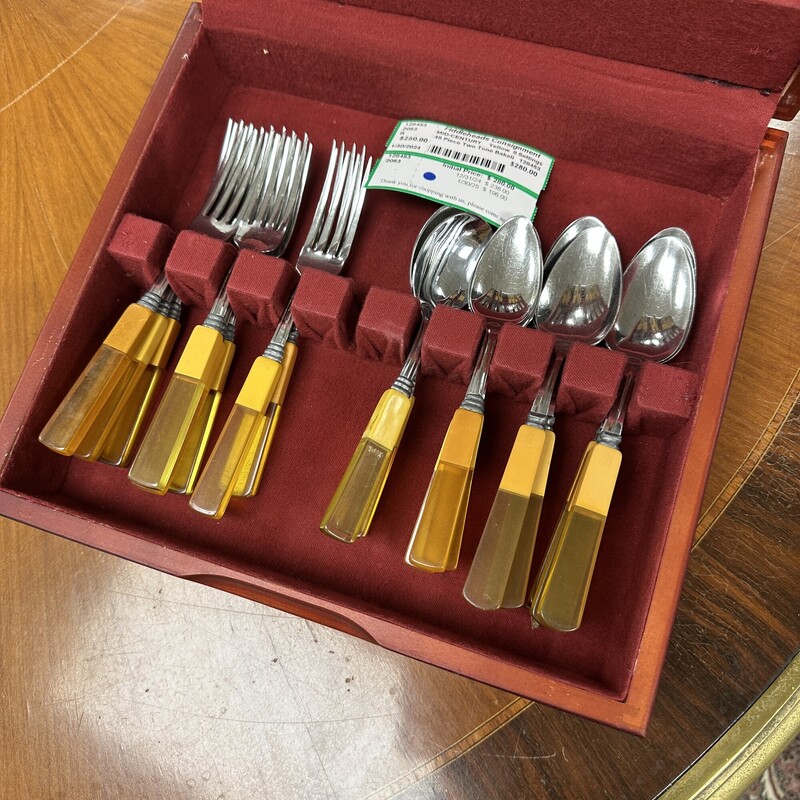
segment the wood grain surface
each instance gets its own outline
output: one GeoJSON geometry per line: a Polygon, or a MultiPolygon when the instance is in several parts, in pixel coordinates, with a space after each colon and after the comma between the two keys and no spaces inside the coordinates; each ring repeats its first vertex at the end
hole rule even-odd
{"type": "MultiPolygon", "coordinates": [[[[166,576],[14,523],[0,521],[0,798],[236,799],[241,798],[587,798],[653,798],[700,755],[760,694],[793,655],[799,642],[800,416],[797,411],[800,340],[800,148],[790,138],[752,303],[649,737],[639,739],[478,684],[249,601],[166,576]]],[[[0,11],[0,227],[4,356],[0,364],[0,404],[5,405],[117,158],[189,4],[183,0],[93,0],[5,0],[0,11]]]]}

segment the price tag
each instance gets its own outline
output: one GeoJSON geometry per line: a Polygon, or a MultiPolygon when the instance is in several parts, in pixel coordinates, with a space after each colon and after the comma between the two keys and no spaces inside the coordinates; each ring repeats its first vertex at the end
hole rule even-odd
{"type": "Polygon", "coordinates": [[[534,218],[537,198],[546,185],[555,159],[547,154],[513,141],[439,123],[417,120],[405,120],[398,123],[387,144],[385,152],[370,176],[367,187],[406,192],[471,212],[497,226],[516,215],[534,218]]]}

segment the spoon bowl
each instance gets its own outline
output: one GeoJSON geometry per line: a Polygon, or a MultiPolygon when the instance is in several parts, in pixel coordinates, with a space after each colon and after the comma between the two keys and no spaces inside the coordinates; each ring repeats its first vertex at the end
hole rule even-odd
{"type": "Polygon", "coordinates": [[[546,260],[546,276],[536,309],[536,326],[556,337],[555,354],[525,422],[519,429],[462,592],[466,600],[482,610],[517,607],[524,603],[546,485],[555,442],[553,393],[567,352],[572,341],[595,344],[603,339],[611,327],[619,303],[622,274],[619,252],[614,238],[598,219],[590,217],[576,220],[557,239],[546,260]]]}
{"type": "Polygon", "coordinates": [[[438,209],[426,223],[417,239],[411,261],[410,278],[412,291],[420,302],[421,320],[416,336],[403,368],[392,386],[381,397],[320,523],[320,530],[336,539],[350,543],[365,535],[368,531],[412,408],[424,333],[436,305],[464,306],[476,256],[491,233],[491,228],[476,217],[450,208],[438,209]]]}
{"type": "Polygon", "coordinates": [[[607,345],[628,357],[623,383],[613,408],[586,449],[575,480],[535,583],[531,598],[532,623],[563,632],[576,630],[581,624],[597,555],[622,458],[619,448],[626,411],[639,365],[647,361],[664,362],[675,356],[684,345],[692,323],[696,298],[694,252],[688,237],[663,231],[644,245],[626,268],[623,278],[623,295],[616,321],[606,338],[607,345]]]}
{"type": "Polygon", "coordinates": [[[519,217],[507,221],[482,248],[469,287],[469,308],[484,319],[485,332],[479,355],[463,402],[454,414],[443,443],[406,554],[406,564],[430,572],[441,572],[455,569],[458,562],[474,469],[482,429],[487,375],[502,322],[525,324],[532,319],[541,285],[543,264],[539,239],[529,220],[519,217]]]}

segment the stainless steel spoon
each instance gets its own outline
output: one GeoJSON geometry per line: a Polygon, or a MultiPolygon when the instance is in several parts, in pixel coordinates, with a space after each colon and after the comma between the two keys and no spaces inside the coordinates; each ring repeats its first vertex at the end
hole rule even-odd
{"type": "Polygon", "coordinates": [[[506,222],[487,243],[478,261],[470,286],[469,306],[485,320],[485,333],[481,349],[463,403],[456,411],[447,432],[406,553],[406,564],[436,573],[457,567],[475,462],[482,428],[486,381],[499,330],[503,322],[526,324],[533,316],[541,285],[543,263],[539,239],[529,220],[519,216],[506,222]]]}
{"type": "Polygon", "coordinates": [[[486,610],[524,605],[533,552],[555,440],[553,393],[566,355],[573,341],[591,344],[601,342],[610,329],[619,306],[622,277],[620,257],[615,239],[599,221],[592,218],[583,218],[571,224],[553,246],[559,250],[544,261],[551,266],[537,305],[536,317],[537,327],[556,336],[555,352],[546,376],[535,398],[526,422],[520,427],[464,586],[463,595],[474,606],[486,610]],[[565,247],[561,241],[569,231],[573,233],[565,247]]]}
{"type": "Polygon", "coordinates": [[[588,446],[534,586],[531,598],[532,625],[542,625],[560,631],[575,631],[581,623],[599,546],[622,458],[619,448],[626,411],[639,366],[646,361],[664,362],[674,357],[685,343],[692,325],[696,294],[695,261],[693,250],[684,237],[667,234],[654,237],[642,247],[626,268],[623,278],[623,296],[619,312],[606,340],[608,346],[629,356],[624,379],[613,408],[588,446]]]}
{"type": "Polygon", "coordinates": [[[427,225],[426,239],[415,246],[410,273],[413,294],[419,299],[422,318],[414,341],[402,370],[392,386],[381,397],[320,523],[320,530],[343,542],[351,542],[367,534],[413,405],[415,385],[420,362],[423,337],[434,308],[438,304],[462,307],[466,304],[469,282],[477,257],[492,229],[477,217],[463,213],[445,214],[440,211],[433,216],[439,220],[433,228],[427,225]]]}

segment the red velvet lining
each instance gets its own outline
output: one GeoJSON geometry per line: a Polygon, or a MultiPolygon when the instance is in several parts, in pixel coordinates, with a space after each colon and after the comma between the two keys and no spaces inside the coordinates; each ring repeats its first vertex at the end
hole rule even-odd
{"type": "MultiPolygon", "coordinates": [[[[331,4],[308,3],[308,26],[296,25],[298,10],[276,19],[262,38],[220,30],[197,41],[122,201],[122,209],[185,228],[203,202],[228,116],[307,131],[316,146],[308,191],[290,253],[295,255],[309,225],[333,136],[359,141],[378,156],[400,109],[506,135],[551,150],[558,160],[535,221],[545,249],[573,218],[592,212],[615,232],[625,261],[656,231],[671,224],[687,228],[697,247],[699,301],[694,332],[678,364],[644,371],[622,446],[623,461],[583,625],[574,635],[530,630],[524,611],[479,612],[460,597],[464,581],[517,429],[526,416],[528,401],[506,396],[498,381],[506,368],[515,393],[526,369],[536,382],[543,364],[500,360],[490,393],[459,568],[445,575],[422,574],[401,562],[445,430],[461,398],[481,327],[469,312],[438,308],[429,328],[416,403],[369,536],[347,547],[318,533],[318,520],[378,399],[397,374],[397,365],[360,357],[351,348],[357,309],[373,286],[407,295],[408,261],[416,233],[434,207],[416,197],[369,191],[357,239],[342,277],[306,271],[298,296],[298,322],[316,336],[301,341],[297,364],[260,493],[253,501],[234,500],[223,520],[213,522],[191,512],[184,497],[151,498],[133,487],[122,470],[56,456],[35,440],[54,407],[137,290],[121,274],[107,248],[90,268],[56,353],[5,466],[4,484],[11,490],[88,515],[168,547],[202,552],[215,561],[306,585],[321,596],[351,597],[380,615],[431,628],[437,636],[623,699],[634,665],[693,421],[690,393],[701,392],[730,275],[761,133],[769,116],[769,101],[752,94],[511,40],[498,52],[496,37],[461,30],[454,34],[461,49],[446,48],[436,25],[430,38],[395,41],[396,35],[428,29],[418,20],[389,20],[379,37],[376,12],[348,9],[369,22],[363,31],[338,30],[322,41],[322,24],[340,12],[331,4]],[[595,64],[592,103],[576,73],[595,64]],[[230,85],[247,71],[259,86],[287,86],[285,91],[230,85]],[[360,34],[372,36],[373,49],[357,42],[360,34]],[[314,46],[320,57],[300,68],[314,46]],[[639,78],[653,73],[655,83],[640,85],[639,78]],[[526,85],[518,74],[538,75],[526,85]],[[728,98],[728,108],[707,107],[728,98]],[[333,86],[330,103],[319,100],[333,86]]],[[[611,396],[609,370],[620,370],[616,353],[588,348],[566,364],[607,365],[585,390],[603,398],[562,410],[556,424],[556,447],[535,561],[538,565],[585,445],[591,439],[611,396]]],[[[237,352],[216,426],[216,437],[253,358],[264,348],[265,334],[245,322],[237,326],[237,352]]],[[[172,365],[203,310],[187,312],[172,365]]],[[[522,336],[545,343],[537,332],[518,331],[504,338],[522,336]]],[[[581,381],[575,376],[564,383],[574,395],[581,381]]]]}
{"type": "Polygon", "coordinates": [[[249,250],[243,250],[238,255],[227,286],[228,297],[237,320],[255,325],[262,328],[276,325],[281,315],[297,277],[291,265],[283,259],[249,250]]]}
{"type": "MultiPolygon", "coordinates": [[[[535,3],[501,1],[490,4],[477,0],[346,0],[352,4],[443,22],[455,26],[482,30],[568,49],[591,53],[607,58],[709,77],[747,86],[780,90],[788,80],[800,58],[800,8],[789,0],[740,0],[734,3],[724,0],[683,1],[666,3],[655,0],[585,0],[565,6],[561,0],[539,0],[535,3]]],[[[214,18],[236,14],[246,0],[235,5],[229,0],[204,0],[214,18]]]]}
{"type": "Polygon", "coordinates": [[[142,290],[149,288],[162,272],[176,236],[167,225],[132,214],[125,214],[117,228],[108,246],[108,251],[121,267],[126,277],[142,290]]]}
{"type": "Polygon", "coordinates": [[[165,270],[168,280],[178,296],[186,304],[209,309],[215,300],[221,284],[237,253],[236,248],[231,244],[191,230],[184,230],[179,233],[167,260],[165,270]]]}
{"type": "Polygon", "coordinates": [[[484,331],[484,327],[481,319],[464,310],[440,306],[435,308],[423,340],[421,370],[423,375],[440,378],[465,384],[469,378],[484,331]]]}
{"type": "Polygon", "coordinates": [[[536,391],[543,381],[551,358],[554,342],[554,338],[549,334],[528,328],[523,328],[513,325],[506,325],[501,329],[492,362],[487,387],[489,392],[503,394],[524,403],[531,403],[536,391]]]}
{"type": "Polygon", "coordinates": [[[596,348],[583,344],[573,344],[567,354],[560,379],[556,402],[556,413],[567,414],[581,420],[601,420],[609,412],[616,397],[626,362],[625,355],[600,347],[596,348]]]}
{"type": "Polygon", "coordinates": [[[419,305],[417,300],[410,295],[374,287],[369,290],[358,320],[355,339],[356,351],[357,356],[383,361],[388,364],[401,364],[405,358],[419,319],[419,305]]]}

